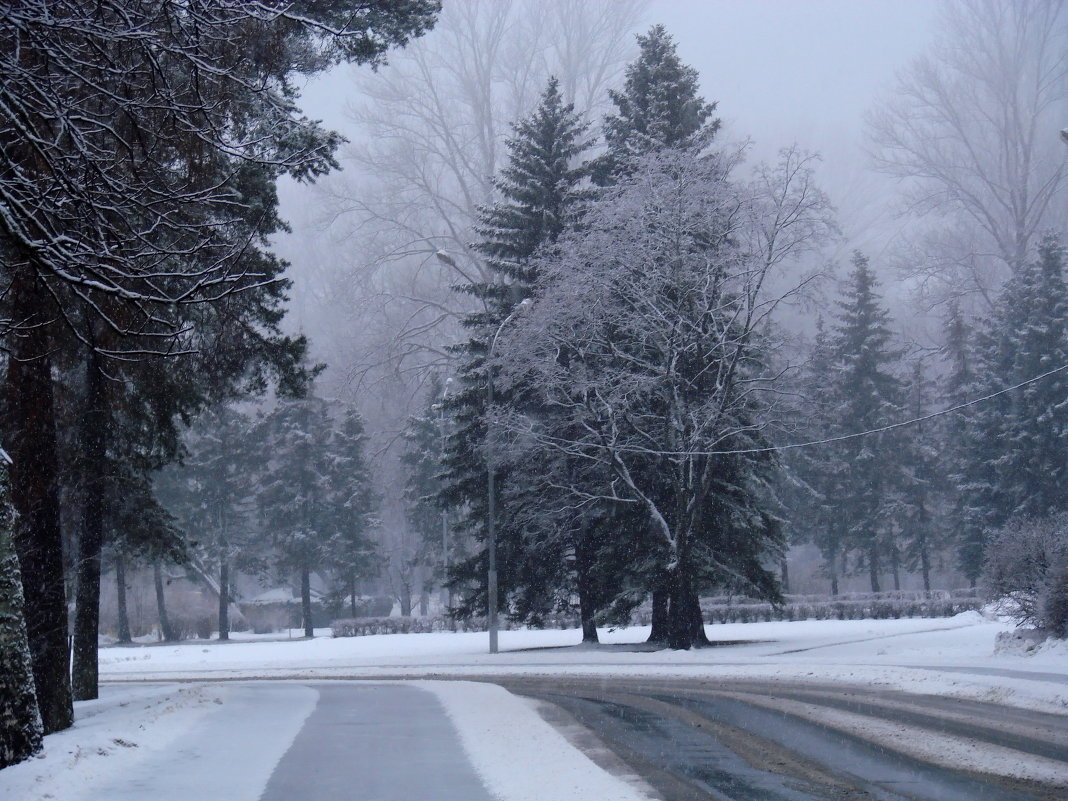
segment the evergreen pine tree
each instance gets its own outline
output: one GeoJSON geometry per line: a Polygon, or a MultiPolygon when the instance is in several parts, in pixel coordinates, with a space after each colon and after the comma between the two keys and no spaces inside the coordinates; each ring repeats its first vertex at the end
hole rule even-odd
{"type": "MultiPolygon", "coordinates": [[[[514,125],[514,134],[508,142],[508,163],[494,182],[501,199],[496,204],[481,210],[476,251],[482,254],[495,277],[494,281],[462,287],[480,299],[484,309],[468,315],[463,324],[473,333],[470,340],[457,348],[462,362],[458,370],[459,390],[445,401],[454,421],[445,453],[445,484],[441,493],[445,507],[463,511],[455,516],[459,534],[482,541],[487,512],[486,415],[486,360],[494,334],[521,301],[531,295],[537,277],[530,268],[530,261],[539,248],[551,243],[574,221],[588,192],[581,187],[588,174],[580,159],[591,143],[586,135],[587,127],[571,104],[563,102],[556,79],[551,79],[533,114],[514,125]]],[[[458,614],[471,614],[485,606],[486,555],[483,550],[456,567],[455,578],[469,589],[468,596],[457,607],[458,614]]],[[[509,514],[504,498],[509,476],[504,470],[495,469],[498,541],[507,551],[510,534],[507,524],[509,514]]],[[[501,559],[500,587],[505,594],[512,583],[508,573],[516,560],[501,559]]],[[[512,399],[499,395],[495,403],[507,405],[512,399]]]]}
{"type": "Polygon", "coordinates": [[[333,419],[329,403],[312,395],[304,399],[284,401],[260,424],[263,467],[258,502],[275,554],[275,569],[282,575],[300,576],[302,612],[306,637],[313,637],[311,574],[332,567],[342,571],[351,588],[361,564],[360,555],[370,549],[366,534],[374,501],[369,489],[369,475],[362,452],[364,438],[361,420],[354,410],[346,410],[340,424],[333,419]]]}
{"type": "Polygon", "coordinates": [[[1064,275],[1064,251],[1056,239],[1048,237],[1041,243],[1037,260],[1023,267],[1006,285],[991,317],[977,341],[976,388],[981,396],[1028,381],[1025,385],[971,408],[964,475],[966,539],[961,544],[961,562],[967,576],[973,580],[980,572],[986,533],[1000,527],[1013,517],[1042,518],[1068,509],[1068,403],[1068,375],[1061,371],[1037,381],[1028,380],[1068,363],[1068,295],[1064,275]]]}
{"type": "MultiPolygon", "coordinates": [[[[877,281],[866,257],[856,251],[852,262],[853,268],[838,304],[839,309],[833,342],[835,366],[838,372],[835,388],[838,422],[844,432],[853,433],[874,429],[900,418],[902,385],[892,371],[898,356],[892,347],[889,315],[876,291],[877,281]]],[[[879,578],[885,559],[896,546],[888,518],[889,502],[895,479],[896,439],[892,431],[850,439],[843,443],[840,468],[842,481],[834,512],[847,522],[847,539],[849,547],[858,551],[867,568],[872,592],[881,591],[879,578]]]]}
{"type": "Polygon", "coordinates": [[[252,436],[252,421],[244,413],[228,405],[216,405],[202,412],[185,438],[187,454],[181,465],[169,466],[158,475],[158,491],[187,537],[196,543],[196,555],[201,565],[214,567],[218,602],[218,635],[220,640],[229,640],[229,614],[232,601],[231,570],[236,567],[249,568],[252,564],[256,537],[250,519],[252,496],[251,479],[260,463],[261,454],[257,452],[252,436]]]}
{"type": "MultiPolygon", "coordinates": [[[[593,181],[601,186],[609,185],[631,170],[637,157],[665,148],[686,148],[710,142],[719,128],[720,120],[713,117],[717,103],[707,103],[699,94],[699,76],[696,70],[679,60],[674,40],[662,25],[655,25],[646,35],[638,35],[639,55],[626,69],[623,89],[609,93],[617,112],[605,116],[602,129],[607,150],[591,163],[593,181]]],[[[668,598],[665,590],[655,580],[652,592],[652,626],[649,641],[659,642],[667,639],[668,598]]]]}
{"type": "MultiPolygon", "coordinates": [[[[831,583],[831,594],[837,597],[839,590],[839,566],[846,543],[844,520],[836,511],[835,504],[841,496],[842,467],[840,443],[828,443],[817,448],[794,449],[788,453],[787,467],[791,479],[787,502],[791,513],[791,525],[795,541],[813,543],[819,550],[824,562],[824,571],[831,583]]],[[[835,389],[835,353],[821,316],[818,320],[815,339],[799,383],[800,404],[797,410],[799,437],[813,442],[841,434],[835,389]]]]}
{"type": "Polygon", "coordinates": [[[646,35],[638,35],[639,55],[626,69],[624,85],[621,91],[611,90],[609,94],[617,112],[606,116],[602,127],[607,151],[595,161],[593,167],[595,181],[602,186],[608,184],[638,156],[663,148],[690,147],[698,138],[710,141],[720,127],[720,120],[713,117],[717,103],[706,103],[699,93],[699,75],[695,69],[680,62],[673,39],[662,25],[655,25],[646,35]]]}
{"type": "MultiPolygon", "coordinates": [[[[897,517],[901,529],[904,566],[920,572],[926,592],[931,590],[932,559],[940,549],[944,527],[942,510],[944,506],[942,499],[948,489],[939,446],[945,439],[939,424],[945,422],[943,418],[913,425],[901,431],[899,438],[898,460],[900,464],[900,513],[897,517]]],[[[921,360],[917,358],[913,363],[912,373],[905,392],[906,415],[910,418],[919,418],[931,412],[930,403],[932,390],[921,360]]]]}
{"type": "Polygon", "coordinates": [[[330,450],[331,466],[326,482],[327,497],[333,508],[333,526],[325,546],[325,561],[335,578],[335,595],[348,597],[351,615],[356,617],[357,581],[378,571],[380,562],[371,533],[379,523],[376,516],[379,500],[373,488],[373,479],[365,451],[367,439],[362,418],[354,406],[346,405],[340,410],[341,418],[335,421],[330,450]]]}

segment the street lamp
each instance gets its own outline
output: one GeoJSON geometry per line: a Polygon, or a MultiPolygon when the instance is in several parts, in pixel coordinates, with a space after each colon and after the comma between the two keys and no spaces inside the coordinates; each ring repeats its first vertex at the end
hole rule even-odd
{"type": "MultiPolygon", "coordinates": [[[[531,302],[530,298],[522,300],[499,325],[492,339],[486,358],[486,448],[487,476],[487,510],[486,523],[488,568],[487,585],[487,618],[489,633],[489,653],[494,654],[498,653],[498,622],[497,618],[498,596],[495,519],[495,469],[492,457],[491,430],[489,414],[493,403],[492,361],[499,336],[506,325],[522,310],[528,307],[531,302]]],[[[443,249],[438,249],[433,255],[444,264],[455,269],[459,267],[453,257],[443,249]]],[[[490,313],[485,297],[481,298],[485,312],[490,313]]]]}
{"type": "Polygon", "coordinates": [[[497,616],[498,596],[495,521],[495,466],[493,462],[493,449],[491,439],[490,415],[493,403],[492,361],[499,336],[506,325],[521,311],[530,306],[531,300],[527,298],[520,302],[498,327],[493,337],[487,354],[486,369],[486,385],[487,389],[486,404],[487,517],[488,589],[488,609],[489,653],[494,654],[498,653],[498,621],[497,616]]]}
{"type": "MultiPolygon", "coordinates": [[[[452,589],[448,584],[448,576],[450,565],[450,549],[449,536],[448,509],[443,505],[441,515],[444,587],[447,599],[446,610],[451,613],[453,605],[452,589]]],[[[441,458],[444,462],[447,445],[447,433],[445,412],[447,398],[452,381],[452,377],[448,377],[445,382],[440,402],[431,407],[439,412],[439,426],[441,441],[441,458]]],[[[455,629],[455,620],[451,626],[455,629]]]]}

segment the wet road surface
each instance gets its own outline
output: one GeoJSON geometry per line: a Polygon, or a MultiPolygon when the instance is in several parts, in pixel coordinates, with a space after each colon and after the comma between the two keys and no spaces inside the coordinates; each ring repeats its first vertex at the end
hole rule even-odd
{"type": "Polygon", "coordinates": [[[666,801],[951,801],[1065,801],[1068,797],[1068,718],[980,702],[856,688],[760,682],[706,682],[555,678],[497,680],[512,691],[551,704],[576,726],[590,731],[601,745],[636,771],[666,801]],[[950,737],[1022,762],[1037,760],[1046,769],[1041,782],[946,767],[887,746],[878,736],[859,736],[857,721],[871,720],[875,731],[904,726],[910,737],[950,737]],[[854,725],[836,725],[841,718],[854,725]]]}

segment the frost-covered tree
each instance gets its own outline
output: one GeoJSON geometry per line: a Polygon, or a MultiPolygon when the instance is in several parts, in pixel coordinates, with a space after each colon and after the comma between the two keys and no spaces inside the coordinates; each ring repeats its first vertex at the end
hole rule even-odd
{"type": "Polygon", "coordinates": [[[505,384],[522,389],[538,409],[553,410],[548,418],[518,409],[494,409],[520,462],[528,450],[566,455],[569,463],[608,479],[596,484],[586,477],[568,482],[574,503],[624,504],[642,514],[649,537],[616,543],[619,550],[649,545],[631,559],[643,564],[647,591],[660,576],[668,593],[669,644],[683,649],[705,642],[696,596],[699,588],[727,586],[777,598],[778,586],[761,561],[782,549],[781,531],[773,514],[770,484],[778,466],[764,436],[768,376],[763,364],[764,340],[759,332],[774,303],[764,296],[765,262],[738,246],[748,219],[745,194],[727,180],[732,158],[690,150],[662,150],[635,161],[633,172],[597,199],[577,230],[568,233],[538,263],[542,283],[533,306],[502,333],[500,359],[505,384]],[[720,453],[754,448],[757,453],[720,453]]]}

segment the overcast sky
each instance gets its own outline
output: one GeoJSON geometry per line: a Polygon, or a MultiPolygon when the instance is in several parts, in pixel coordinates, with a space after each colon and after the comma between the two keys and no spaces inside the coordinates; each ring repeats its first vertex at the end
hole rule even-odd
{"type": "MultiPolygon", "coordinates": [[[[662,22],[676,39],[681,57],[700,72],[705,99],[718,101],[728,138],[753,138],[753,160],[773,158],[778,149],[794,142],[824,155],[821,180],[841,208],[847,230],[865,224],[874,211],[867,209],[873,189],[863,152],[863,114],[893,83],[894,75],[929,44],[939,3],[928,0],[653,0],[643,28],[662,22]]],[[[303,102],[306,112],[355,137],[345,111],[355,89],[345,69],[305,87],[303,102]]],[[[296,224],[307,198],[286,189],[286,204],[296,224]]]]}

